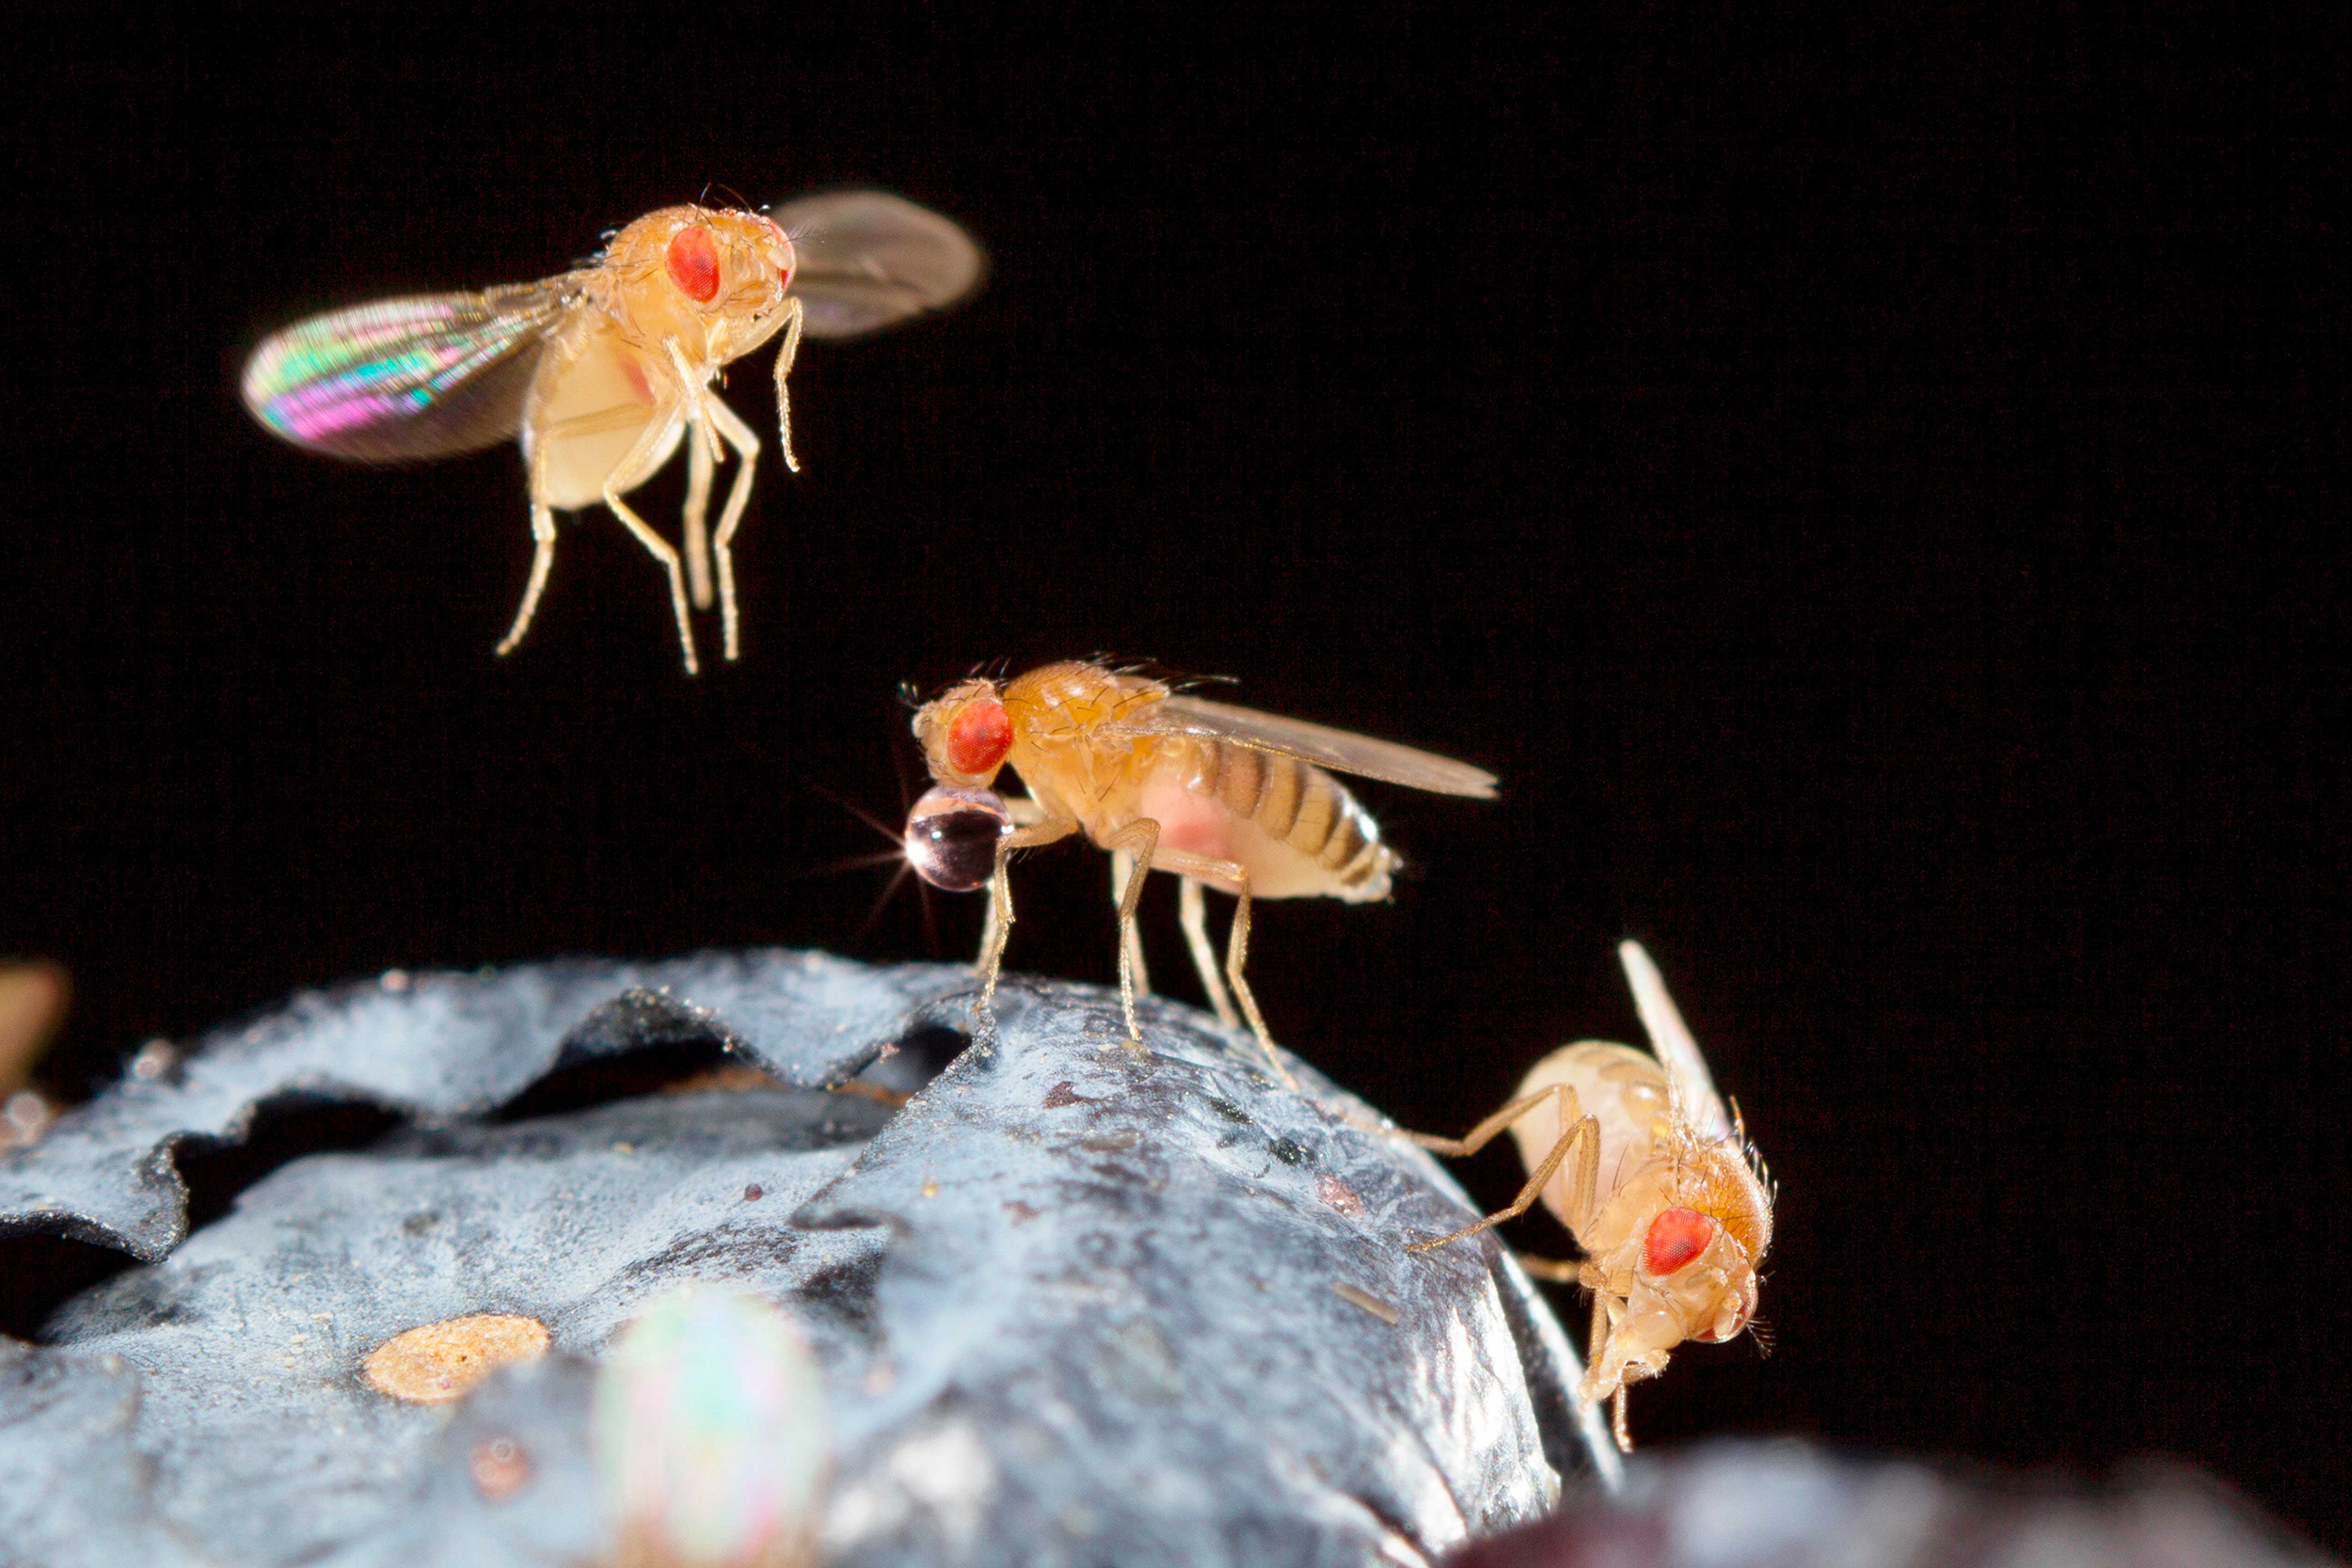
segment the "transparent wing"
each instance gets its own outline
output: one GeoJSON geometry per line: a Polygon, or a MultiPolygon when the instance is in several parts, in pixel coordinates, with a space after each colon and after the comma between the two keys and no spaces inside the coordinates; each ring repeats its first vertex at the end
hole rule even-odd
{"type": "Polygon", "coordinates": [[[335,456],[372,461],[395,461],[452,455],[497,444],[515,436],[538,352],[585,275],[574,273],[533,283],[477,292],[392,298],[314,316],[271,336],[249,357],[240,381],[244,402],[258,422],[293,444],[335,456]]]}
{"type": "Polygon", "coordinates": [[[984,272],[985,255],[976,241],[953,221],[894,195],[861,189],[819,195],[769,208],[766,214],[790,236],[798,257],[790,292],[803,301],[803,333],[815,338],[838,339],[874,331],[923,311],[946,309],[974,289],[984,272]]]}
{"type": "Polygon", "coordinates": [[[1409,747],[1349,732],[1177,693],[1120,722],[1120,727],[1142,733],[1199,735],[1230,741],[1251,749],[1294,756],[1327,768],[1436,793],[1488,799],[1496,795],[1495,776],[1474,767],[1409,747]]]}
{"type": "Polygon", "coordinates": [[[1620,957],[1654,1052],[1665,1069],[1686,1117],[1702,1140],[1716,1143],[1732,1135],[1732,1123],[1704,1058],[1651,959],[1638,942],[1628,941],[1620,943],[1620,957]]]}

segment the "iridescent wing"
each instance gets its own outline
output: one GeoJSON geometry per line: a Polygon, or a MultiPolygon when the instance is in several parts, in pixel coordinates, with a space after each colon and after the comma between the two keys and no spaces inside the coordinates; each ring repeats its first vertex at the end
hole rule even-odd
{"type": "Polygon", "coordinates": [[[1488,799],[1496,794],[1497,779],[1481,768],[1406,746],[1329,727],[1176,693],[1119,722],[1119,728],[1141,734],[1187,735],[1217,738],[1255,750],[1293,756],[1327,768],[1436,793],[1488,799]]]}
{"type": "Polygon", "coordinates": [[[392,298],[316,315],[271,336],[251,355],[240,381],[245,404],[264,428],[297,446],[342,458],[385,462],[453,455],[498,444],[516,436],[528,388],[548,331],[563,318],[586,274],[573,272],[538,282],[476,292],[392,298]]]}
{"type": "Polygon", "coordinates": [[[976,287],[984,270],[986,257],[976,241],[953,221],[894,195],[869,190],[828,193],[770,207],[766,214],[793,240],[797,264],[790,293],[803,300],[803,333],[820,339],[847,338],[885,327],[922,311],[945,309],[976,287]]]}
{"type": "Polygon", "coordinates": [[[1714,1144],[1731,1136],[1734,1127],[1704,1058],[1655,966],[1639,943],[1628,940],[1620,944],[1620,957],[1654,1052],[1666,1069],[1675,1095],[1687,1119],[1703,1141],[1714,1144]]]}

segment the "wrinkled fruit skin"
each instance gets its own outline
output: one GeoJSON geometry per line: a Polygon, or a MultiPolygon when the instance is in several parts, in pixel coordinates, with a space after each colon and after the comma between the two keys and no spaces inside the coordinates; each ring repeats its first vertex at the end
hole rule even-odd
{"type": "Polygon", "coordinates": [[[52,1311],[37,1346],[0,1341],[0,1560],[72,1564],[541,1565],[609,1560],[591,1434],[598,1360],[630,1319],[680,1284],[714,1281],[782,1306],[821,1368],[833,1452],[813,1530],[827,1563],[1411,1563],[1541,1515],[1558,1492],[1614,1472],[1601,1432],[1567,1400],[1580,1373],[1548,1309],[1490,1238],[1421,1257],[1400,1243],[1462,1224],[1469,1203],[1421,1152],[1353,1125],[1373,1114],[1301,1065],[1304,1097],[1279,1088],[1238,1037],[1187,1007],[1146,1002],[1144,1053],[1124,1046],[1116,995],[1089,987],[1008,982],[991,1029],[928,1076],[972,1018],[969,972],[937,965],[878,969],[776,951],[636,965],[579,961],[344,988],[217,1033],[164,1080],[128,1082],[0,1163],[0,1234],[73,1235],[142,1260],[52,1311]],[[361,1148],[299,1156],[243,1190],[226,1213],[192,1232],[172,1149],[187,1138],[234,1143],[290,1095],[385,1106],[406,1121],[361,1148]],[[438,1407],[386,1397],[360,1375],[368,1354],[404,1332],[476,1313],[544,1323],[551,1348],[438,1407]],[[541,1114],[499,1114],[551,1073],[678,1053],[682,1073],[720,1053],[767,1072],[774,1086],[653,1093],[541,1114]]]}

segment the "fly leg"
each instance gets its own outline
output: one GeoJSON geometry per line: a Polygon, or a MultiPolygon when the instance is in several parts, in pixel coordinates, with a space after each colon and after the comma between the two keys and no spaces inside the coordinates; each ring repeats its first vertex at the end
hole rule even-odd
{"type": "Polygon", "coordinates": [[[1565,1130],[1509,1206],[1453,1233],[1406,1246],[1409,1252],[1424,1252],[1484,1230],[1524,1212],[1534,1203],[1565,1161],[1573,1155],[1565,1216],[1573,1231],[1588,1221],[1596,1199],[1600,1135],[1597,1118],[1577,1115],[1581,1107],[1572,1088],[1561,1083],[1514,1101],[1482,1122],[1464,1140],[1447,1140],[1425,1134],[1403,1133],[1409,1141],[1441,1153],[1459,1156],[1475,1152],[1505,1129],[1546,1101],[1554,1100],[1565,1130]]]}
{"type": "MultiPolygon", "coordinates": [[[[739,617],[730,546],[748,500],[760,445],[755,431],[722,401],[714,399],[708,402],[708,413],[719,434],[739,453],[739,467],[719,524],[713,546],[716,556],[720,604],[722,609],[724,658],[733,661],[739,657],[739,617]]],[[[707,592],[697,601],[698,605],[708,606],[707,592]]]]}
{"type": "Polygon", "coordinates": [[[707,385],[693,373],[676,339],[665,339],[664,349],[681,388],[687,390],[689,404],[687,440],[690,450],[689,490],[684,511],[682,533],[694,609],[707,610],[711,604],[710,569],[705,522],[713,464],[723,456],[714,426],[707,385]]]}
{"type": "Polygon", "coordinates": [[[1225,974],[1236,1000],[1270,1066],[1285,1087],[1296,1092],[1299,1085],[1279,1058],[1258,1005],[1244,976],[1250,926],[1251,899],[1248,870],[1238,862],[1212,858],[1188,851],[1161,850],[1152,858],[1152,866],[1189,878],[1212,879],[1236,889],[1237,907],[1230,931],[1225,974]]]}
{"type": "Polygon", "coordinates": [[[621,500],[621,491],[643,483],[683,414],[683,407],[674,407],[666,419],[653,421],[604,482],[601,498],[612,512],[662,564],[667,575],[675,614],[688,674],[699,673],[688,611],[688,603],[678,552],[621,500]]]}
{"type": "MultiPolygon", "coordinates": [[[[1604,1358],[1615,1326],[1612,1297],[1597,1290],[1594,1296],[1586,1365],[1588,1369],[1597,1368],[1604,1358]]],[[[1610,1394],[1612,1408],[1611,1431],[1619,1451],[1628,1454],[1632,1452],[1628,1421],[1626,1386],[1621,1374],[1610,1394]]],[[[1598,1397],[1601,1390],[1580,1387],[1579,1398],[1589,1405],[1598,1397]]],[[[1585,1382],[1590,1386],[1592,1375],[1589,1370],[1585,1382]]]]}
{"type": "Polygon", "coordinates": [[[690,426],[686,440],[689,457],[688,488],[683,510],[682,545],[687,566],[691,599],[694,609],[707,611],[713,603],[707,524],[707,508],[713,475],[713,460],[698,426],[690,426]]]}
{"type": "Polygon", "coordinates": [[[496,654],[501,657],[510,654],[520,641],[532,619],[551,568],[556,534],[551,506],[533,499],[531,521],[534,543],[534,555],[525,593],[514,623],[507,636],[497,645],[496,654]]]}
{"type": "Polygon", "coordinates": [[[991,1009],[1013,916],[1008,872],[1009,855],[1015,849],[1053,843],[1076,832],[1079,824],[1073,818],[1051,818],[1019,829],[998,840],[994,868],[990,883],[991,919],[976,971],[982,983],[980,1008],[991,1009]]]}
{"type": "MultiPolygon", "coordinates": [[[[1121,960],[1133,973],[1136,993],[1148,996],[1152,993],[1140,942],[1139,928],[1133,921],[1121,926],[1121,960]]],[[[1136,874],[1134,858],[1126,850],[1114,851],[1111,857],[1112,899],[1115,905],[1123,903],[1128,880],[1136,874]]]]}
{"type": "Polygon", "coordinates": [[[1122,879],[1118,912],[1120,951],[1119,969],[1123,1014],[1130,1044],[1140,1051],[1141,1039],[1134,1007],[1141,941],[1135,928],[1135,914],[1147,873],[1153,866],[1161,825],[1152,818],[1136,818],[1105,836],[1104,846],[1113,851],[1115,868],[1120,857],[1129,857],[1136,871],[1122,879]]]}
{"type": "MultiPolygon", "coordinates": [[[[992,886],[992,895],[984,907],[983,926],[978,953],[975,960],[975,974],[984,974],[992,951],[1002,951],[998,934],[1001,928],[997,905],[992,886]]],[[[1047,820],[1047,815],[1033,798],[1001,796],[1014,827],[1025,828],[1036,826],[1047,820]]],[[[1009,908],[1009,886],[1006,902],[1009,908]]]]}
{"type": "Polygon", "coordinates": [[[782,332],[783,339],[774,366],[774,376],[777,393],[781,451],[788,471],[798,473],[799,467],[792,450],[790,419],[787,378],[795,360],[803,324],[803,309],[801,299],[794,296],[787,298],[782,332]]]}
{"type": "Polygon", "coordinates": [[[1218,973],[1206,932],[1204,885],[1197,877],[1181,878],[1180,922],[1205,990],[1220,1022],[1229,1028],[1239,1026],[1240,1021],[1233,1007],[1222,977],[1218,973]]]}
{"type": "Polygon", "coordinates": [[[532,622],[551,569],[556,531],[545,484],[545,454],[549,441],[619,427],[643,416],[634,408],[557,421],[530,434],[530,488],[534,554],[525,594],[511,629],[495,650],[501,657],[511,653],[519,643],[532,622]]]}

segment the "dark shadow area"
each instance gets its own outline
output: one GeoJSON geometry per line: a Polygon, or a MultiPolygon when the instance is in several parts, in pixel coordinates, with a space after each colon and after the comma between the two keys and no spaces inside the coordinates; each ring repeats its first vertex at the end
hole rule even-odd
{"type": "Polygon", "coordinates": [[[230,1212],[238,1196],[286,1164],[311,1154],[366,1148],[405,1121],[400,1116],[375,1104],[299,1094],[271,1098],[258,1108],[252,1130],[243,1141],[231,1143],[192,1138],[180,1145],[174,1159],[188,1191],[187,1222],[191,1234],[230,1212]]]}
{"type": "Polygon", "coordinates": [[[755,1065],[731,1053],[707,1033],[689,1039],[662,1041],[560,1067],[484,1119],[497,1125],[578,1111],[686,1085],[704,1078],[750,1074],[766,1077],[755,1065]]]}
{"type": "Polygon", "coordinates": [[[899,1095],[913,1094],[930,1083],[971,1044],[971,1036],[943,1024],[926,1023],[910,1032],[851,1080],[851,1086],[864,1085],[899,1095]]]}
{"type": "Polygon", "coordinates": [[[35,1339],[58,1305],[135,1265],[134,1258],[111,1248],[52,1235],[22,1234],[0,1239],[0,1333],[23,1339],[35,1339]]]}

